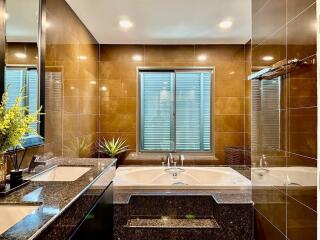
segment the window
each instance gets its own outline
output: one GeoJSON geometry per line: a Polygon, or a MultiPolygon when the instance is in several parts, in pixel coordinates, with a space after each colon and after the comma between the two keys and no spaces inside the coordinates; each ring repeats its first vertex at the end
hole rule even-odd
{"type": "Polygon", "coordinates": [[[173,71],[140,71],[140,151],[178,151],[203,152],[211,150],[211,70],[177,70],[173,71]]]}
{"type": "MultiPolygon", "coordinates": [[[[6,67],[5,72],[5,87],[8,91],[9,97],[7,106],[10,107],[14,104],[16,98],[21,94],[21,90],[23,89],[22,95],[25,97],[23,104],[24,106],[28,106],[29,112],[32,113],[36,112],[39,107],[38,94],[39,89],[38,80],[38,74],[36,68],[19,67],[6,67]]],[[[31,126],[38,132],[38,123],[35,123],[31,126]]]]}

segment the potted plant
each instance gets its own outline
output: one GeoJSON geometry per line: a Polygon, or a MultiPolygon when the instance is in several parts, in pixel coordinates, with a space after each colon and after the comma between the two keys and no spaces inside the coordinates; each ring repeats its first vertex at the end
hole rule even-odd
{"type": "MultiPolygon", "coordinates": [[[[111,139],[113,140],[108,140],[104,139],[100,141],[99,146],[99,151],[107,155],[108,157],[113,158],[118,158],[123,154],[129,150],[129,145],[126,145],[126,140],[122,140],[122,139],[118,137],[117,139],[113,138],[111,139]]],[[[118,161],[117,164],[118,166],[118,161]]]]}
{"type": "MultiPolygon", "coordinates": [[[[2,187],[5,182],[5,178],[7,170],[6,167],[6,161],[4,155],[9,150],[14,150],[14,151],[18,148],[23,148],[22,144],[23,142],[23,137],[28,134],[32,134],[37,135],[35,131],[31,126],[31,124],[38,122],[38,117],[40,110],[40,108],[37,112],[30,114],[27,107],[22,105],[22,101],[25,97],[20,96],[16,98],[14,104],[10,107],[7,106],[8,102],[8,93],[6,92],[2,95],[2,100],[0,104],[0,172],[1,170],[0,177],[1,177],[0,182],[2,183],[2,187]]],[[[17,185],[19,181],[22,181],[22,170],[19,169],[19,164],[16,162],[18,161],[16,157],[9,159],[13,159],[13,169],[10,173],[10,181],[18,181],[13,184],[17,185]]]]}

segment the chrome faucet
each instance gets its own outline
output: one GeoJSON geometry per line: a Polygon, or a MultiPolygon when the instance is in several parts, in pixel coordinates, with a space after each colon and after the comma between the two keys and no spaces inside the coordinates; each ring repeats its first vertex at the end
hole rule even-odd
{"type": "Polygon", "coordinates": [[[34,155],[31,160],[30,164],[29,165],[28,171],[30,172],[34,171],[35,168],[40,165],[46,165],[46,161],[40,161],[41,157],[42,156],[36,155],[34,155]]]}
{"type": "Polygon", "coordinates": [[[263,168],[264,165],[266,168],[267,164],[266,157],[263,153],[260,158],[260,160],[259,164],[260,168],[263,168]]]}
{"type": "Polygon", "coordinates": [[[176,163],[174,162],[174,158],[172,154],[173,153],[168,153],[167,157],[166,158],[167,162],[167,166],[170,167],[170,165],[176,163]]]}

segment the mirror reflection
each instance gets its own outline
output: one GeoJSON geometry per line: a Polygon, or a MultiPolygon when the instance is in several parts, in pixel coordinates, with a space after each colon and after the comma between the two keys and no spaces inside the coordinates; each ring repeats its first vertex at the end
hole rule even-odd
{"type": "MultiPolygon", "coordinates": [[[[29,113],[35,113],[40,106],[39,101],[39,87],[38,64],[38,46],[37,42],[38,36],[39,4],[39,0],[30,0],[26,1],[14,0],[6,0],[6,38],[5,61],[5,77],[4,88],[8,92],[9,98],[7,107],[11,107],[14,103],[16,99],[20,94],[23,98],[22,104],[28,107],[29,113]]],[[[38,144],[39,138],[33,135],[26,136],[25,145],[31,145],[38,144]]],[[[39,133],[39,123],[34,123],[32,127],[39,133]]]]}

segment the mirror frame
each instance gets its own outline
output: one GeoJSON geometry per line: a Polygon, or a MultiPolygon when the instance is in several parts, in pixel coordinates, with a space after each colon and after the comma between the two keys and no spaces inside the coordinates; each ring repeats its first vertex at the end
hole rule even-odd
{"type": "MultiPolygon", "coordinates": [[[[44,144],[45,132],[45,69],[45,54],[46,40],[45,36],[46,26],[45,27],[46,20],[46,12],[45,10],[46,0],[39,0],[38,25],[38,35],[37,39],[38,55],[38,63],[37,61],[39,88],[39,104],[41,107],[41,114],[39,117],[39,135],[43,138],[36,137],[29,142],[24,145],[25,148],[38,146],[44,144]]],[[[5,63],[6,41],[6,21],[5,17],[6,7],[6,0],[0,0],[0,100],[5,90],[5,63]]]]}

